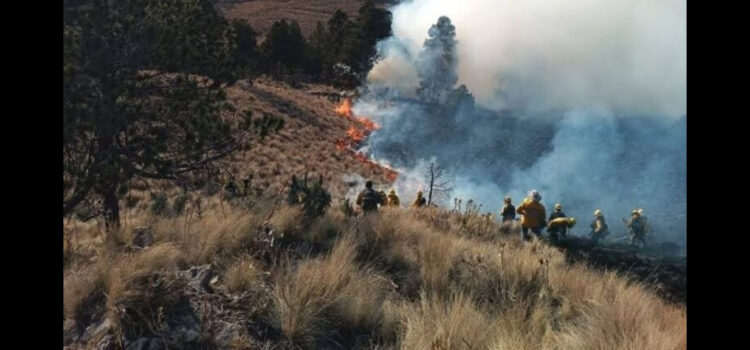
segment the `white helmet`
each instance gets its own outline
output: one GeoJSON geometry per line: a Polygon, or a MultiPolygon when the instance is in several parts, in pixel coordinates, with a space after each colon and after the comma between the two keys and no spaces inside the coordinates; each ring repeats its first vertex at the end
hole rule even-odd
{"type": "Polygon", "coordinates": [[[541,201],[542,197],[539,193],[539,191],[535,189],[529,193],[529,197],[532,198],[537,201],[541,201]]]}

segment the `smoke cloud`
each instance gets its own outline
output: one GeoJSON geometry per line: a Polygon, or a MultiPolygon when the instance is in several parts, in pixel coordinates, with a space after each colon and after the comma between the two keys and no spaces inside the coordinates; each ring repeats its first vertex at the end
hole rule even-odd
{"type": "Polygon", "coordinates": [[[681,0],[616,0],[606,1],[584,0],[574,2],[558,0],[499,1],[493,0],[413,0],[392,8],[394,38],[383,52],[386,59],[373,69],[372,76],[382,83],[384,74],[405,95],[412,95],[414,86],[418,85],[415,70],[406,68],[415,61],[430,28],[440,16],[447,15],[457,28],[459,84],[466,84],[481,105],[494,109],[509,109],[540,113],[550,110],[566,110],[585,107],[592,103],[603,104],[616,111],[642,115],[679,116],[686,113],[686,3],[681,0]]]}
{"type": "Polygon", "coordinates": [[[483,210],[498,212],[504,195],[510,195],[516,205],[531,189],[539,189],[547,209],[560,201],[566,214],[580,219],[573,234],[585,234],[594,209],[602,209],[615,235],[625,234],[625,227],[618,222],[635,208],[642,207],[660,239],[684,241],[686,226],[686,25],[684,1],[564,1],[415,0],[392,7],[394,36],[379,43],[379,51],[383,58],[368,75],[369,92],[354,105],[355,114],[369,116],[383,127],[369,136],[363,152],[401,171],[396,185],[405,204],[412,200],[417,189],[424,189],[418,171],[432,160],[449,169],[455,178],[453,196],[483,204],[483,210]],[[456,68],[459,85],[464,83],[476,101],[476,105],[465,103],[449,107],[449,113],[436,112],[436,107],[418,100],[415,93],[419,83],[417,61],[428,30],[442,16],[448,16],[456,29],[456,68]]]}

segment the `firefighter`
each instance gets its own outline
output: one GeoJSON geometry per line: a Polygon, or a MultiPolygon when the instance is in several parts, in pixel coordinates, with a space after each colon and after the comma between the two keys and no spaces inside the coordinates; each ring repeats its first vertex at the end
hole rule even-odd
{"type": "Polygon", "coordinates": [[[591,233],[593,242],[597,244],[598,242],[609,234],[608,227],[606,223],[605,219],[601,210],[597,209],[594,213],[594,219],[591,224],[591,229],[592,229],[591,233]]]}
{"type": "Polygon", "coordinates": [[[648,219],[645,215],[644,213],[644,209],[640,208],[638,209],[637,210],[639,215],[644,224],[644,228],[645,236],[649,238],[653,238],[651,237],[650,237],[652,233],[650,223],[649,225],[648,219]]]}
{"type": "Polygon", "coordinates": [[[515,219],[516,215],[516,208],[512,205],[511,201],[511,197],[507,196],[504,199],[504,205],[500,213],[502,217],[502,221],[503,223],[507,222],[511,222],[515,219]]]}
{"type": "Polygon", "coordinates": [[[422,191],[418,191],[417,193],[417,197],[413,202],[410,207],[414,207],[418,208],[424,206],[425,206],[426,202],[425,198],[423,197],[423,193],[422,191]]]}
{"type": "Polygon", "coordinates": [[[554,212],[549,216],[548,225],[548,232],[549,232],[551,241],[555,244],[558,240],[558,238],[567,238],[566,236],[568,225],[568,220],[561,220],[555,221],[555,224],[553,224],[553,220],[560,218],[566,218],[565,214],[562,211],[562,207],[560,203],[556,203],[554,206],[554,212]]]}
{"type": "Polygon", "coordinates": [[[387,205],[390,207],[400,207],[400,200],[396,193],[394,189],[391,189],[387,197],[387,205]]]}
{"type": "Polygon", "coordinates": [[[365,185],[365,189],[361,192],[359,194],[355,203],[360,206],[363,212],[364,213],[377,212],[378,206],[383,204],[383,198],[380,193],[379,193],[372,188],[372,181],[367,180],[365,185]]]}
{"type": "Polygon", "coordinates": [[[629,242],[631,246],[645,247],[646,243],[645,238],[645,224],[638,210],[633,210],[629,221],[623,220],[629,231],[629,242]]]}
{"type": "Polygon", "coordinates": [[[543,228],[547,226],[546,219],[546,211],[544,206],[540,202],[542,198],[537,190],[532,190],[522,203],[516,210],[517,213],[524,215],[521,221],[522,229],[522,235],[524,240],[531,240],[528,231],[531,230],[536,235],[540,235],[543,228]]]}
{"type": "Polygon", "coordinates": [[[387,206],[388,201],[388,197],[384,191],[382,190],[381,190],[377,192],[381,197],[381,202],[380,206],[383,207],[383,206],[387,206]]]}

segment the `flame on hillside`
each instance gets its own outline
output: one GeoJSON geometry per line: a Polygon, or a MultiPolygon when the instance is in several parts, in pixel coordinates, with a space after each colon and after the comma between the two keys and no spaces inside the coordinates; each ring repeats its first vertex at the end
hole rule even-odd
{"type": "Polygon", "coordinates": [[[352,142],[355,143],[360,143],[364,140],[365,134],[353,126],[352,126],[347,130],[347,135],[352,142]]]}
{"type": "Polygon", "coordinates": [[[383,173],[386,178],[392,183],[396,180],[398,173],[387,166],[375,162],[371,160],[365,155],[356,151],[362,143],[373,131],[378,130],[380,126],[368,118],[363,116],[355,116],[352,110],[352,103],[351,99],[347,98],[342,101],[342,103],[334,109],[337,114],[353,122],[355,122],[347,128],[346,137],[335,141],[337,149],[352,153],[355,159],[366,165],[376,173],[383,173]]]}
{"type": "Polygon", "coordinates": [[[349,118],[353,118],[352,104],[351,99],[346,98],[335,110],[335,112],[340,115],[349,118]]]}

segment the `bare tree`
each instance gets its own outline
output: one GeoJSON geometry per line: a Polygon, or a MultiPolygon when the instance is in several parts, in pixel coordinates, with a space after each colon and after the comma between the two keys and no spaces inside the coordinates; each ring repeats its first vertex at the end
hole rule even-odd
{"type": "Polygon", "coordinates": [[[422,170],[422,175],[424,180],[428,185],[428,197],[427,204],[428,206],[432,204],[432,198],[448,198],[452,190],[452,180],[448,171],[438,164],[431,162],[429,166],[422,170]]]}

